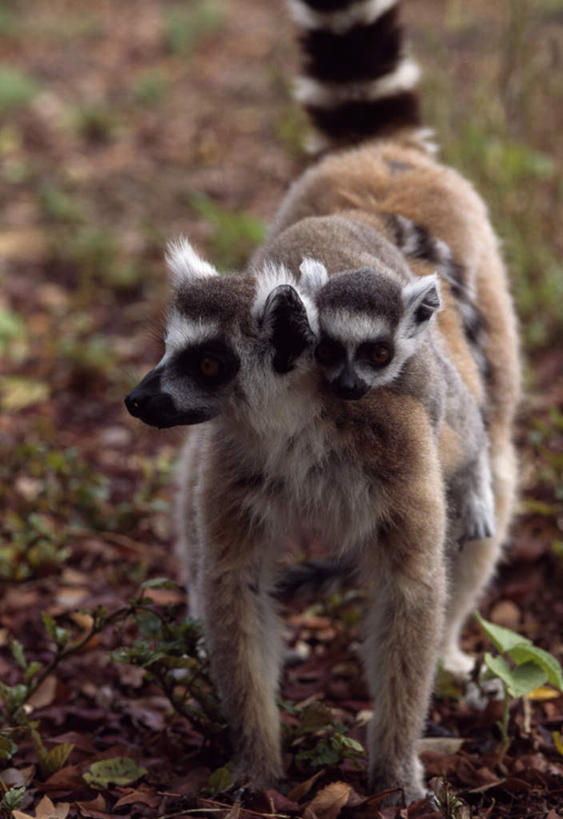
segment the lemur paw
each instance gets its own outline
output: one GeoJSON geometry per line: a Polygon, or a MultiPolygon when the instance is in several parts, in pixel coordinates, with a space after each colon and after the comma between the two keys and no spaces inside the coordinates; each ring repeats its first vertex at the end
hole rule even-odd
{"type": "Polygon", "coordinates": [[[466,497],[462,513],[462,520],[463,530],[462,539],[465,541],[478,540],[493,537],[495,533],[495,518],[494,499],[490,490],[481,494],[471,490],[466,497]]]}

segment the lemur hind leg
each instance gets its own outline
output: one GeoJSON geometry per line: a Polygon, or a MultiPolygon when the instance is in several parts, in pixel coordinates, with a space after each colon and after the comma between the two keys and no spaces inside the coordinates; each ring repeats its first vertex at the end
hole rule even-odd
{"type": "Polygon", "coordinates": [[[495,537],[467,542],[460,550],[454,543],[450,557],[448,595],[442,657],[444,668],[460,678],[466,678],[473,668],[474,659],[459,648],[460,632],[468,616],[477,606],[479,597],[491,578],[501,556],[513,505],[516,481],[516,463],[514,449],[511,442],[506,442],[491,459],[496,510],[495,537]]]}

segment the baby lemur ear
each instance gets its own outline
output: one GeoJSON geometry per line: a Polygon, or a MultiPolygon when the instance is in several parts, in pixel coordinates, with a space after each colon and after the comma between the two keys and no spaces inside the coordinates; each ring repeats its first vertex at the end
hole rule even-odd
{"type": "Polygon", "coordinates": [[[438,277],[435,273],[421,278],[404,286],[402,290],[402,299],[405,312],[401,321],[403,334],[407,337],[411,337],[417,335],[428,327],[432,315],[441,308],[441,302],[438,277]]]}
{"type": "Polygon", "coordinates": [[[274,349],[273,368],[278,373],[286,373],[293,369],[296,360],[306,348],[314,343],[315,337],[310,327],[306,309],[296,290],[291,285],[283,284],[273,289],[266,300],[262,320],[262,327],[272,343],[274,349]]]}
{"type": "Polygon", "coordinates": [[[311,298],[314,299],[320,289],[325,285],[328,280],[328,275],[326,267],[319,261],[309,258],[304,258],[299,268],[301,274],[299,284],[302,291],[311,298]]]}
{"type": "Polygon", "coordinates": [[[165,260],[172,274],[173,285],[177,287],[185,282],[203,277],[219,275],[216,269],[199,256],[185,237],[180,238],[167,244],[165,260]]]}

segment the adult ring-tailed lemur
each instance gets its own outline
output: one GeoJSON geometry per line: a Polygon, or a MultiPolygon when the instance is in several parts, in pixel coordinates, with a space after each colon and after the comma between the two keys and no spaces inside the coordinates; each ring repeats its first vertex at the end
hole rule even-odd
{"type": "Polygon", "coordinates": [[[125,399],[130,413],[157,427],[196,423],[181,454],[177,511],[178,551],[187,578],[190,614],[203,620],[212,669],[233,738],[235,779],[263,789],[283,776],[276,695],[281,667],[280,629],[272,599],[276,581],[276,561],[286,541],[312,531],[331,557],[351,564],[370,601],[365,620],[364,660],[375,709],[368,731],[370,788],[402,788],[409,799],[423,795],[423,772],[415,750],[425,721],[437,659],[459,675],[467,674],[472,662],[457,646],[460,629],[497,562],[511,516],[516,478],[512,425],[520,388],[516,327],[505,271],[485,206],[473,188],[454,171],[440,164],[420,119],[417,93],[418,67],[406,54],[394,0],[291,0],[291,9],[300,28],[305,67],[297,92],[320,135],[326,154],[294,183],[281,204],[267,239],[243,273],[222,277],[182,239],[167,251],[174,282],[162,360],[125,399]]]}

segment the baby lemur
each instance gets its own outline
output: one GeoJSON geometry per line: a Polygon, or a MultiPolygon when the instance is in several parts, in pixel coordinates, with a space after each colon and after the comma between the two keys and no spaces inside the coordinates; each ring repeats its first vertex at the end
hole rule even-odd
{"type": "Polygon", "coordinates": [[[416,64],[405,55],[394,0],[293,0],[291,7],[300,26],[306,73],[299,86],[300,97],[325,142],[327,154],[300,177],[284,198],[267,240],[241,275],[221,276],[183,240],[170,248],[167,261],[173,272],[173,294],[166,327],[164,357],[125,400],[132,414],[157,427],[194,423],[180,461],[177,518],[180,556],[188,581],[190,613],[203,620],[212,668],[235,745],[234,778],[261,789],[283,776],[276,695],[281,665],[280,629],[272,600],[277,559],[287,542],[312,531],[330,554],[351,561],[370,601],[365,621],[364,659],[375,710],[368,734],[370,788],[403,788],[409,799],[423,795],[423,773],[415,749],[422,732],[438,655],[454,672],[465,673],[472,662],[457,647],[460,627],[497,562],[511,514],[515,482],[512,422],[519,391],[516,326],[502,261],[483,203],[468,182],[436,161],[418,113],[416,64]],[[458,539],[477,538],[460,551],[458,539]]]}

